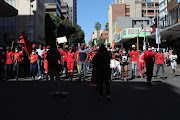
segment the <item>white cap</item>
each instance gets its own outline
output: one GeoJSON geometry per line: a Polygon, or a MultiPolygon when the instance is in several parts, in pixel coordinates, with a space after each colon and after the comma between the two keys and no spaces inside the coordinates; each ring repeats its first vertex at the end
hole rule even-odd
{"type": "Polygon", "coordinates": [[[123,51],[124,55],[126,52],[127,51],[123,51]]]}

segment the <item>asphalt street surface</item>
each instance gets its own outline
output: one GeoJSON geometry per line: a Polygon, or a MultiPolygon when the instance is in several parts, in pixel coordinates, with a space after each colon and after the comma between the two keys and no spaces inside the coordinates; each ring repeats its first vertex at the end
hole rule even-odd
{"type": "MultiPolygon", "coordinates": [[[[157,79],[153,79],[153,86],[146,86],[145,79],[138,78],[134,80],[127,82],[114,78],[111,84],[111,93],[112,101],[113,102],[109,103],[104,96],[103,100],[99,101],[96,86],[90,83],[92,69],[88,72],[87,81],[82,82],[72,81],[72,82],[67,79],[62,78],[61,85],[61,90],[66,93],[66,97],[59,96],[55,96],[52,94],[54,90],[55,84],[51,82],[44,80],[37,81],[33,81],[29,78],[23,78],[19,79],[20,81],[11,80],[9,81],[0,81],[0,107],[1,111],[0,120],[66,120],[176,120],[180,119],[179,111],[180,107],[180,74],[179,67],[176,73],[176,78],[172,78],[171,68],[166,66],[165,73],[166,80],[160,79],[161,71],[159,71],[159,75],[157,79]]],[[[74,81],[77,76],[77,73],[74,77],[74,81]]],[[[155,75],[156,68],[154,72],[155,75]]]]}

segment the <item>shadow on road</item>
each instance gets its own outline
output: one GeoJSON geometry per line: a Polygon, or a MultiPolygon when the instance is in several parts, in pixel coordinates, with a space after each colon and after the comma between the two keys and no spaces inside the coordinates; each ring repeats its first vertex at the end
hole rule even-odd
{"type": "Polygon", "coordinates": [[[145,82],[136,82],[132,81],[128,83],[126,82],[111,82],[111,88],[112,104],[105,101],[101,102],[98,102],[97,97],[96,85],[93,85],[89,82],[63,82],[62,84],[63,90],[69,93],[66,98],[57,97],[51,95],[50,93],[53,89],[53,84],[49,82],[8,82],[4,81],[0,83],[0,96],[1,120],[11,120],[15,119],[32,120],[133,120],[175,120],[180,118],[179,114],[180,104],[180,89],[162,82],[153,82],[154,86],[150,87],[146,87],[145,82]]]}

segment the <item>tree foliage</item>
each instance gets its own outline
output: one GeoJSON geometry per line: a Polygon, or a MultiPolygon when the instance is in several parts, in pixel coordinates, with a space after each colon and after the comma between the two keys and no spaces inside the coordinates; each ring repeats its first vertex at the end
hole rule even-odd
{"type": "Polygon", "coordinates": [[[72,25],[72,22],[70,20],[66,19],[61,19],[57,16],[52,15],[54,14],[48,13],[50,15],[51,19],[53,22],[55,26],[54,33],[57,33],[53,35],[56,37],[61,37],[66,36],[68,40],[68,44],[73,47],[75,47],[79,44],[77,43],[83,43],[84,41],[84,30],[83,32],[80,26],[76,24],[77,25],[72,25]]]}
{"type": "Polygon", "coordinates": [[[109,23],[107,22],[105,26],[105,30],[109,31],[109,23]]]}
{"type": "Polygon", "coordinates": [[[99,36],[100,38],[99,34],[101,27],[101,25],[98,21],[95,25],[95,28],[97,32],[97,40],[99,40],[99,36]]]}

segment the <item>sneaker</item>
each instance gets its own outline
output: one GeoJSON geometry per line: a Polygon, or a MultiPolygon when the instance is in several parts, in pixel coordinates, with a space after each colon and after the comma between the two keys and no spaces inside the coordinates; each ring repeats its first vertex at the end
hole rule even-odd
{"type": "Polygon", "coordinates": [[[35,80],[33,79],[35,78],[31,77],[32,80],[35,80]]]}
{"type": "Polygon", "coordinates": [[[107,98],[108,102],[112,102],[110,95],[108,95],[107,98]]]}
{"type": "Polygon", "coordinates": [[[165,80],[164,76],[163,78],[162,76],[162,80],[165,80]]]}
{"type": "Polygon", "coordinates": [[[143,75],[141,75],[141,79],[143,79],[143,75]]]}
{"type": "Polygon", "coordinates": [[[41,76],[39,76],[38,79],[39,81],[41,78],[41,76]]]}

